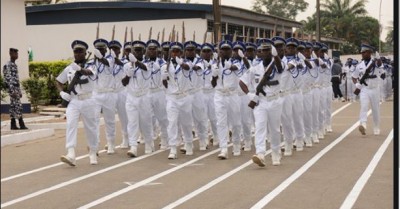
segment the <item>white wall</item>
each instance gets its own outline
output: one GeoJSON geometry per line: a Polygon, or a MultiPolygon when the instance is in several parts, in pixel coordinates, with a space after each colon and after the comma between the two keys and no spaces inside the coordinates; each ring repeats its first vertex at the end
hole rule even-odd
{"type": "MultiPolygon", "coordinates": [[[[3,67],[10,58],[9,55],[9,48],[15,48],[19,49],[19,57],[16,63],[18,66],[19,71],[20,81],[27,79],[29,77],[28,62],[28,55],[27,51],[29,46],[28,45],[26,22],[25,13],[25,9],[24,0],[1,0],[1,67],[3,67]]],[[[21,99],[23,103],[29,103],[25,96],[21,99]]]]}
{"type": "MultiPolygon", "coordinates": [[[[85,41],[89,46],[89,51],[93,51],[93,42],[96,37],[96,33],[97,23],[85,23],[81,24],[44,25],[32,25],[27,27],[29,44],[32,48],[34,55],[34,61],[47,61],[67,59],[73,56],[70,45],[73,40],[77,39],[85,41]]],[[[163,28],[165,28],[165,36],[164,41],[168,40],[169,33],[172,31],[172,28],[175,23],[175,28],[179,33],[179,41],[181,41],[182,33],[182,19],[171,19],[169,20],[134,21],[120,22],[100,23],[100,32],[99,38],[103,38],[109,41],[112,36],[112,29],[115,24],[115,39],[119,41],[123,44],[125,31],[125,28],[128,27],[127,41],[130,41],[130,28],[133,27],[133,39],[137,40],[140,33],[141,35],[141,41],[147,41],[148,39],[150,26],[152,29],[152,38],[156,40],[158,32],[160,32],[160,43],[163,28]]],[[[203,42],[203,38],[207,28],[207,19],[195,18],[197,19],[184,19],[185,25],[186,40],[192,39],[194,30],[196,32],[196,42],[203,42]]]]}

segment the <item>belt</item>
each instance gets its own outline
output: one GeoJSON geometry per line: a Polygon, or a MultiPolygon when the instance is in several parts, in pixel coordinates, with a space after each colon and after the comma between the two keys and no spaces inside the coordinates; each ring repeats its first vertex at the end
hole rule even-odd
{"type": "Polygon", "coordinates": [[[332,75],[332,77],[335,77],[340,78],[340,75],[332,75]]]}
{"type": "Polygon", "coordinates": [[[226,90],[218,89],[216,92],[224,96],[228,96],[233,95],[238,92],[226,90]]]}
{"type": "Polygon", "coordinates": [[[193,88],[195,89],[191,89],[185,92],[188,94],[195,94],[201,91],[201,89],[193,88]]]}
{"type": "Polygon", "coordinates": [[[79,100],[84,100],[92,98],[92,93],[84,93],[86,94],[82,94],[74,95],[74,98],[77,98],[79,100]]]}
{"type": "Polygon", "coordinates": [[[301,91],[301,89],[292,89],[290,92],[294,94],[296,93],[300,93],[301,91]]]}
{"type": "Polygon", "coordinates": [[[113,92],[116,90],[112,88],[103,88],[101,89],[96,89],[95,92],[98,93],[104,93],[113,92]]]}
{"type": "Polygon", "coordinates": [[[247,95],[240,89],[237,91],[239,96],[242,96],[247,95]]]}
{"type": "Polygon", "coordinates": [[[148,94],[149,91],[147,89],[145,90],[131,91],[130,94],[136,97],[140,97],[145,95],[148,94]]]}
{"type": "Polygon", "coordinates": [[[309,93],[311,90],[310,88],[306,88],[302,90],[302,93],[305,94],[309,93]]]}
{"type": "Polygon", "coordinates": [[[152,93],[154,93],[162,91],[164,89],[158,88],[151,88],[150,91],[152,93]]]}
{"type": "Polygon", "coordinates": [[[215,91],[215,89],[213,88],[203,88],[203,93],[214,93],[215,91]]]}
{"type": "Polygon", "coordinates": [[[176,99],[180,99],[185,97],[188,95],[185,93],[176,93],[172,94],[169,94],[169,96],[171,96],[175,98],[176,99]]]}
{"type": "Polygon", "coordinates": [[[123,91],[127,88],[124,87],[122,88],[118,88],[113,91],[116,93],[118,93],[123,91]]]}
{"type": "Polygon", "coordinates": [[[292,92],[288,91],[283,91],[279,93],[281,97],[282,96],[283,97],[288,95],[292,92]]]}

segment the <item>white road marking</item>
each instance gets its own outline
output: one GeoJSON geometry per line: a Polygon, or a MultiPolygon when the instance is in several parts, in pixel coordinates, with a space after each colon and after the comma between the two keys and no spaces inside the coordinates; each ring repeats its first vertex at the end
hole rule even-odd
{"type": "Polygon", "coordinates": [[[380,160],[391,142],[393,138],[393,129],[392,129],[388,136],[378,150],[374,156],[366,169],[356,183],[353,188],[347,196],[340,208],[341,209],[351,209],[355,203],[362,190],[374,171],[380,160]]]}
{"type": "Polygon", "coordinates": [[[83,180],[92,177],[109,171],[115,169],[132,163],[149,157],[160,153],[166,150],[159,150],[149,154],[145,155],[126,161],[106,168],[92,173],[87,174],[83,176],[58,184],[48,188],[44,189],[38,191],[18,198],[1,204],[1,208],[12,205],[17,203],[43,194],[52,191],[69,185],[83,180]]]}
{"type": "MultiPolygon", "coordinates": [[[[163,183],[154,182],[153,183],[149,183],[143,186],[151,186],[156,185],[160,185],[163,183]]],[[[123,182],[126,184],[130,186],[135,184],[137,182],[123,182]]]]}
{"type": "MultiPolygon", "coordinates": [[[[84,209],[93,207],[109,200],[116,197],[133,190],[147,184],[172,173],[185,167],[198,161],[216,153],[220,151],[220,148],[217,149],[212,151],[187,162],[179,165],[170,169],[164,171],[160,173],[145,179],[133,185],[129,186],[125,188],[98,199],[78,208],[79,209],[84,209]]],[[[232,146],[232,144],[229,144],[228,147],[232,146]]]]}
{"type": "MultiPolygon", "coordinates": [[[[292,183],[303,174],[312,166],[323,156],[340,142],[355,129],[359,126],[359,121],[358,121],[354,124],[348,129],[340,136],[317,154],[293,174],[272,191],[250,208],[255,209],[263,208],[264,207],[284,190],[292,183]]],[[[366,115],[370,115],[372,111],[370,109],[366,115]]]]}

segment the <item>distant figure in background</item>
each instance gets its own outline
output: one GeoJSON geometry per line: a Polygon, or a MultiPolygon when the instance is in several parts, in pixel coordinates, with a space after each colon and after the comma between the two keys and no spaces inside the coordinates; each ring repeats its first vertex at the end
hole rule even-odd
{"type": "Polygon", "coordinates": [[[18,58],[18,49],[10,48],[9,51],[10,56],[10,60],[3,68],[3,72],[6,84],[10,98],[10,107],[9,111],[11,119],[11,130],[28,129],[25,125],[22,116],[22,105],[20,100],[22,96],[22,92],[21,92],[18,72],[18,68],[15,62],[18,58]],[[16,124],[16,120],[18,118],[20,127],[18,128],[16,124]]]}
{"type": "Polygon", "coordinates": [[[339,98],[342,102],[344,102],[346,101],[341,92],[340,88],[342,72],[342,67],[339,59],[335,57],[334,59],[334,63],[332,66],[332,75],[331,79],[334,96],[335,99],[339,98]]]}

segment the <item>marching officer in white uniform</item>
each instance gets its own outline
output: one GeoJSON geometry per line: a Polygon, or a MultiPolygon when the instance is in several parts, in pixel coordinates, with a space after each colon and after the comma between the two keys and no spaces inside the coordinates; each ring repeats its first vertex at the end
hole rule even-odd
{"type": "Polygon", "coordinates": [[[67,119],[66,136],[66,143],[67,155],[61,157],[61,161],[75,167],[76,163],[75,149],[77,142],[77,135],[79,118],[82,117],[85,129],[87,142],[89,147],[89,156],[90,164],[97,164],[98,136],[97,132],[96,105],[94,100],[92,97],[92,93],[94,86],[94,81],[96,77],[96,72],[95,65],[88,63],[85,57],[88,46],[84,41],[76,40],[72,42],[71,46],[73,50],[75,61],[66,67],[56,79],[56,87],[60,92],[60,96],[65,100],[69,102],[66,112],[67,119]],[[68,82],[72,87],[72,92],[67,92],[63,91],[63,84],[68,82]]]}
{"type": "Polygon", "coordinates": [[[384,73],[382,62],[380,58],[379,53],[376,53],[374,60],[371,55],[375,49],[371,46],[366,44],[362,44],[361,47],[362,61],[357,65],[355,70],[352,75],[354,84],[355,82],[357,93],[359,90],[361,110],[360,108],[360,121],[359,130],[362,135],[366,135],[367,125],[367,113],[370,104],[372,109],[373,121],[374,126],[373,129],[374,135],[380,135],[380,115],[379,102],[380,98],[379,93],[379,88],[378,88],[380,76],[384,73]]]}
{"type": "Polygon", "coordinates": [[[183,133],[183,137],[185,142],[185,147],[186,155],[193,155],[193,138],[192,129],[193,125],[192,110],[192,103],[193,97],[187,93],[192,88],[192,84],[190,80],[190,69],[188,65],[183,63],[183,59],[180,58],[183,50],[183,45],[178,42],[171,42],[170,46],[170,50],[166,64],[161,68],[162,74],[163,85],[167,88],[166,92],[167,98],[167,107],[168,129],[168,143],[171,149],[167,159],[177,159],[178,133],[178,125],[181,125],[183,133]]]}
{"type": "Polygon", "coordinates": [[[268,134],[269,136],[271,144],[272,153],[271,153],[273,165],[280,165],[281,154],[280,151],[280,130],[282,106],[283,99],[280,96],[279,91],[280,93],[281,74],[284,70],[282,61],[273,45],[273,41],[266,39],[260,39],[258,42],[259,58],[263,59],[259,64],[251,68],[240,80],[240,87],[247,95],[251,101],[248,105],[248,108],[254,108],[255,128],[255,141],[256,153],[252,158],[253,162],[262,167],[266,165],[265,161],[266,147],[266,138],[268,134]],[[249,87],[252,86],[256,89],[256,93],[249,92],[249,87]]]}
{"type": "Polygon", "coordinates": [[[128,116],[128,133],[130,150],[126,153],[130,157],[138,157],[137,149],[138,139],[141,132],[145,142],[145,154],[148,154],[154,151],[152,116],[151,98],[149,92],[152,73],[151,69],[148,69],[146,65],[142,63],[143,59],[143,55],[145,48],[145,43],[141,41],[135,41],[132,43],[133,47],[133,54],[129,54],[129,62],[124,65],[124,70],[127,76],[122,80],[127,87],[127,92],[126,109],[128,116]]]}
{"type": "MultiPolygon", "coordinates": [[[[96,111],[98,116],[97,123],[99,127],[100,116],[101,112],[103,113],[106,130],[107,149],[107,153],[110,154],[114,153],[115,143],[115,112],[116,108],[117,94],[114,92],[115,84],[113,69],[116,57],[115,53],[111,50],[109,55],[106,56],[107,49],[108,45],[107,41],[103,39],[96,39],[93,44],[95,48],[94,53],[95,57],[94,64],[96,65],[97,73],[97,77],[94,88],[93,96],[95,100],[96,106],[96,111]]],[[[98,134],[101,132],[98,126],[98,134]]]]}
{"type": "MultiPolygon", "coordinates": [[[[320,50],[320,56],[321,58],[324,62],[326,67],[324,71],[323,69],[324,75],[323,73],[324,81],[323,85],[324,87],[324,93],[323,93],[325,101],[324,104],[325,104],[324,111],[324,121],[323,132],[324,134],[332,132],[331,121],[331,115],[332,103],[333,93],[331,81],[332,75],[332,69],[333,61],[327,54],[328,50],[328,46],[326,44],[322,43],[321,42],[322,46],[320,50]]],[[[324,64],[320,66],[324,67],[324,64]]]]}
{"type": "Polygon", "coordinates": [[[228,137],[229,126],[233,127],[232,128],[233,156],[238,156],[241,154],[240,139],[240,130],[241,126],[240,121],[240,100],[236,90],[239,88],[239,76],[240,62],[236,61],[233,65],[232,54],[232,43],[228,40],[222,40],[219,45],[220,57],[217,63],[212,66],[212,84],[216,90],[214,98],[215,108],[217,119],[218,133],[218,137],[220,141],[219,145],[222,150],[218,156],[219,159],[227,159],[228,155],[228,143],[229,135],[228,137]]]}
{"type": "Polygon", "coordinates": [[[203,82],[203,88],[204,102],[208,119],[210,123],[212,134],[212,145],[215,146],[219,144],[219,141],[217,129],[217,122],[215,110],[214,101],[215,90],[211,83],[212,75],[212,71],[211,66],[216,63],[216,56],[214,60],[214,56],[218,54],[213,55],[214,50],[214,46],[209,43],[205,43],[201,45],[201,51],[200,55],[204,66],[203,74],[202,78],[203,82]]]}
{"type": "Polygon", "coordinates": [[[157,51],[160,46],[159,41],[152,39],[147,41],[146,59],[144,62],[149,70],[150,68],[152,72],[150,83],[150,88],[151,102],[153,110],[153,126],[156,126],[155,120],[157,120],[161,132],[160,137],[161,141],[160,145],[160,149],[167,149],[168,145],[168,121],[166,109],[166,102],[165,87],[163,86],[161,77],[162,77],[161,67],[167,63],[161,58],[157,57],[157,51]]]}

